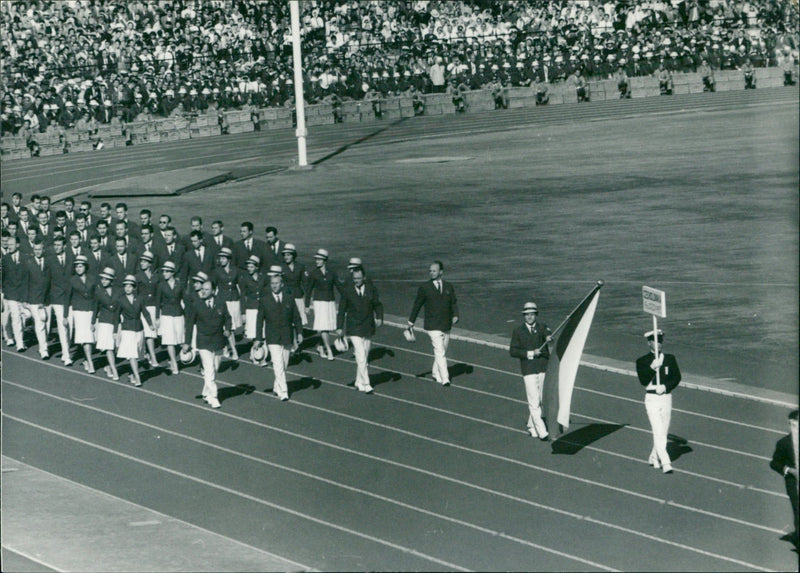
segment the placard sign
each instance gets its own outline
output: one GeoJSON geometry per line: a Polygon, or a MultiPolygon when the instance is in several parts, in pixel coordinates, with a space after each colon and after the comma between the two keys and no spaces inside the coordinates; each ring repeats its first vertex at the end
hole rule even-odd
{"type": "Polygon", "coordinates": [[[642,287],[643,305],[643,310],[647,313],[663,318],[666,318],[666,305],[665,292],[660,290],[654,289],[650,287],[644,286],[642,287]]]}

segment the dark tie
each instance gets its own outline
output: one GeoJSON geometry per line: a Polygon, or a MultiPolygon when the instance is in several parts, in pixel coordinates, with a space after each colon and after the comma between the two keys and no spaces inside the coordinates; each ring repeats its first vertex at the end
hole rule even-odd
{"type": "Polygon", "coordinates": [[[207,306],[208,308],[212,308],[213,306],[212,299],[208,298],[206,302],[207,302],[207,306]]]}
{"type": "Polygon", "coordinates": [[[37,263],[41,271],[43,271],[43,266],[44,266],[42,258],[38,258],[37,261],[37,263]]]}
{"type": "Polygon", "coordinates": [[[170,245],[168,248],[168,250],[170,255],[173,254],[174,249],[174,245],[170,245]]]}
{"type": "Polygon", "coordinates": [[[441,293],[442,295],[442,287],[440,282],[438,281],[436,281],[436,288],[440,295],[441,293]]]}
{"type": "Polygon", "coordinates": [[[197,256],[201,263],[202,263],[202,253],[200,249],[197,249],[196,252],[197,256]]]}
{"type": "Polygon", "coordinates": [[[281,294],[276,294],[275,297],[275,299],[277,303],[281,303],[282,301],[282,299],[281,294]]]}
{"type": "Polygon", "coordinates": [[[248,240],[246,242],[246,247],[248,251],[248,252],[252,250],[251,242],[252,241],[248,240]]]}
{"type": "Polygon", "coordinates": [[[59,255],[59,257],[58,257],[60,265],[63,267],[65,263],[64,261],[64,257],[63,255],[59,255]]]}

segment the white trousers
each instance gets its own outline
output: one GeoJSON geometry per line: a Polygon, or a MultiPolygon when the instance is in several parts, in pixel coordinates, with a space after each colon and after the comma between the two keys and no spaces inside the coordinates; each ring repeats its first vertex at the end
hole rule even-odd
{"type": "Polygon", "coordinates": [[[446,353],[449,343],[450,333],[437,330],[431,330],[427,333],[430,337],[434,354],[434,360],[432,368],[432,375],[435,380],[440,383],[449,382],[449,375],[446,358],[446,353]]]}
{"type": "Polygon", "coordinates": [[[274,373],[274,380],[273,391],[280,399],[288,398],[288,389],[286,377],[286,371],[289,359],[290,349],[281,345],[269,344],[268,347],[272,362],[274,373]]]}
{"type": "Polygon", "coordinates": [[[7,301],[3,297],[2,304],[2,334],[9,346],[13,346],[15,344],[13,331],[11,328],[11,315],[7,301]]]}
{"type": "Polygon", "coordinates": [[[9,312],[13,338],[16,344],[17,349],[21,349],[24,348],[23,332],[24,320],[23,315],[24,307],[24,303],[7,299],[4,302],[7,307],[9,312]]]}
{"type": "Polygon", "coordinates": [[[672,398],[671,394],[663,394],[661,395],[648,393],[645,397],[645,404],[646,410],[651,426],[653,434],[653,446],[650,456],[652,458],[657,457],[662,466],[667,465],[671,463],[666,447],[671,417],[672,403],[672,398]]]}
{"type": "Polygon", "coordinates": [[[350,336],[351,341],[357,366],[355,385],[358,390],[367,390],[371,388],[368,371],[368,358],[371,345],[371,339],[363,337],[354,336],[350,336]]]}
{"type": "Polygon", "coordinates": [[[60,345],[62,350],[62,362],[68,364],[72,362],[70,355],[70,339],[71,341],[69,319],[64,317],[65,305],[58,305],[54,304],[50,306],[50,311],[55,317],[60,345]]]}
{"type": "Polygon", "coordinates": [[[34,328],[38,344],[39,353],[41,357],[49,356],[47,339],[48,311],[46,305],[32,304],[27,304],[28,310],[33,318],[34,328]]]}
{"type": "Polygon", "coordinates": [[[221,354],[215,352],[210,350],[199,349],[198,352],[203,370],[203,375],[204,383],[202,395],[207,398],[217,398],[218,390],[216,383],[216,374],[219,368],[221,360],[221,354]]]}
{"type": "Polygon", "coordinates": [[[542,418],[542,394],[545,377],[545,373],[525,375],[523,378],[525,385],[529,411],[529,417],[527,423],[528,429],[541,438],[547,437],[548,432],[542,418]]]}

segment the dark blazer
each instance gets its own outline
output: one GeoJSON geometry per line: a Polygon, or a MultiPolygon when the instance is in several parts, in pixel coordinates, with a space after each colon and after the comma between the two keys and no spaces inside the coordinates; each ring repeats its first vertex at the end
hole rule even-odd
{"type": "Polygon", "coordinates": [[[548,345],[544,345],[546,339],[550,332],[547,326],[536,321],[533,326],[533,332],[530,331],[526,323],[520,325],[513,330],[509,351],[511,356],[520,359],[521,371],[523,376],[545,372],[550,354],[548,345]],[[527,359],[527,352],[539,349],[543,345],[541,355],[531,360],[527,359]]]}
{"type": "Polygon", "coordinates": [[[156,294],[157,286],[160,281],[157,272],[151,272],[151,276],[149,278],[143,271],[139,270],[136,274],[137,284],[137,294],[142,300],[143,306],[156,306],[156,294]]]}
{"type": "Polygon", "coordinates": [[[246,271],[239,271],[238,283],[242,299],[242,309],[253,309],[257,308],[262,297],[269,289],[265,282],[265,278],[259,274],[257,279],[253,279],[246,271]]]}
{"type": "Polygon", "coordinates": [[[256,326],[256,333],[266,332],[263,339],[267,344],[280,345],[286,347],[292,346],[294,342],[294,333],[302,335],[302,321],[292,293],[284,289],[280,304],[276,301],[271,291],[265,292],[259,304],[256,326]]]}
{"type": "Polygon", "coordinates": [[[25,264],[25,256],[21,253],[17,252],[18,263],[14,263],[11,254],[2,255],[2,289],[4,297],[9,300],[17,302],[24,302],[27,296],[27,272],[25,264]]]}
{"type": "Polygon", "coordinates": [[[226,272],[222,267],[215,267],[213,274],[213,279],[217,286],[217,296],[224,301],[240,301],[240,295],[238,283],[241,271],[232,265],[230,265],[230,272],[226,272]]]}
{"type": "MultiPolygon", "coordinates": [[[[666,393],[670,393],[681,381],[681,373],[675,356],[664,352],[664,360],[659,370],[661,383],[666,386],[666,393]]],[[[636,364],[637,375],[642,386],[646,386],[651,382],[655,382],[655,370],[650,368],[650,364],[654,358],[654,354],[651,352],[637,359],[636,364]]]]}
{"type": "Polygon", "coordinates": [[[184,289],[183,282],[176,278],[174,288],[169,286],[168,282],[162,279],[158,281],[156,291],[156,316],[159,317],[163,314],[169,316],[183,316],[184,314],[181,302],[184,297],[184,289]]]}
{"type": "Polygon", "coordinates": [[[59,263],[58,258],[55,254],[51,255],[48,260],[50,271],[49,304],[62,305],[67,305],[69,300],[70,280],[73,270],[72,259],[65,253],[64,256],[65,263],[63,266],[59,263]]]}
{"type": "MultiPolygon", "coordinates": [[[[202,244],[207,248],[212,249],[216,249],[216,245],[210,232],[205,232],[205,230],[202,234],[202,244]]],[[[193,247],[191,241],[191,237],[189,233],[181,237],[180,241],[183,245],[186,252],[193,250],[193,247]]]]}
{"type": "Polygon", "coordinates": [[[225,347],[227,340],[224,334],[224,330],[231,331],[231,319],[224,301],[220,301],[215,296],[210,309],[203,300],[199,304],[188,307],[185,324],[186,340],[191,341],[194,326],[197,327],[196,345],[198,349],[218,352],[225,347]]]}
{"type": "Polygon", "coordinates": [[[35,305],[44,305],[48,303],[50,280],[50,269],[46,259],[42,258],[43,268],[41,268],[33,256],[25,261],[25,269],[27,274],[27,278],[26,282],[28,287],[25,302],[35,305]]]}
{"type": "Polygon", "coordinates": [[[210,244],[214,247],[216,255],[222,247],[227,247],[233,251],[234,243],[233,239],[223,234],[221,241],[221,245],[218,244],[215,237],[209,233],[208,235],[204,234],[204,237],[208,236],[210,240],[210,244]]]}
{"type": "Polygon", "coordinates": [[[268,268],[271,259],[268,259],[269,251],[265,242],[261,240],[253,238],[252,249],[249,250],[245,247],[244,240],[235,241],[233,248],[233,264],[242,270],[246,270],[246,260],[252,255],[258,256],[260,260],[260,268],[268,268]]]}
{"type": "MultiPolygon", "coordinates": [[[[96,311],[94,297],[95,278],[87,273],[84,275],[85,281],[81,279],[78,275],[73,275],[70,279],[70,287],[69,306],[75,311],[96,311]]],[[[65,307],[65,316],[68,310],[65,307]]]]}
{"type": "Polygon", "coordinates": [[[174,262],[176,266],[176,277],[184,282],[186,278],[185,261],[185,250],[182,244],[177,241],[174,244],[173,252],[170,254],[167,245],[158,245],[159,248],[154,252],[161,265],[168,260],[174,262]]]}
{"type": "Polygon", "coordinates": [[[306,305],[309,305],[312,297],[318,301],[335,301],[335,289],[341,288],[341,283],[335,271],[327,269],[324,276],[317,267],[308,272],[308,278],[306,286],[305,299],[306,305]]]}
{"type": "Polygon", "coordinates": [[[125,265],[123,265],[118,254],[115,254],[107,259],[107,264],[115,270],[115,279],[113,282],[114,285],[121,286],[126,275],[135,275],[138,268],[138,256],[127,251],[125,258],[125,265]]]}
{"type": "Polygon", "coordinates": [[[205,246],[204,244],[204,253],[203,251],[202,262],[193,248],[187,249],[185,253],[186,275],[189,279],[197,273],[202,271],[210,277],[214,266],[214,261],[215,253],[213,247],[205,246]]]}
{"type": "Polygon", "coordinates": [[[150,318],[145,307],[145,302],[143,297],[134,295],[133,303],[129,300],[126,294],[120,293],[118,300],[121,324],[121,329],[138,332],[143,330],[143,326],[142,315],[150,318]]]}
{"type": "Polygon", "coordinates": [[[353,283],[342,291],[337,318],[337,328],[341,329],[346,326],[346,334],[350,336],[369,337],[374,336],[376,329],[376,319],[383,321],[383,306],[380,301],[378,292],[375,285],[364,283],[364,296],[359,296],[353,283]]]}
{"type": "Polygon", "coordinates": [[[274,245],[269,245],[269,243],[266,243],[267,252],[269,256],[268,264],[280,265],[283,261],[283,257],[281,251],[285,244],[282,240],[277,240],[274,245]],[[275,250],[277,247],[277,253],[275,250]]]}
{"type": "Polygon", "coordinates": [[[120,314],[119,301],[120,290],[112,285],[110,296],[106,289],[98,282],[95,286],[94,291],[97,313],[95,317],[97,322],[101,322],[114,325],[116,327],[118,323],[120,314]]]}
{"type": "Polygon", "coordinates": [[[114,238],[110,234],[103,238],[102,237],[100,242],[101,246],[101,250],[108,255],[115,254],[116,251],[114,245],[114,238]]]}
{"type": "Polygon", "coordinates": [[[304,265],[296,260],[293,269],[288,266],[285,262],[281,264],[284,272],[284,280],[287,288],[291,289],[296,299],[304,298],[305,293],[307,289],[307,283],[309,276],[304,265]]]}
{"type": "Polygon", "coordinates": [[[88,251],[86,255],[88,260],[87,271],[91,274],[95,275],[102,271],[108,265],[107,263],[110,255],[104,250],[101,249],[98,251],[101,255],[100,260],[98,261],[94,252],[88,251]]]}
{"type": "Polygon", "coordinates": [[[425,306],[424,330],[436,330],[447,332],[451,331],[453,318],[459,315],[454,287],[447,281],[442,280],[442,295],[438,291],[431,279],[420,286],[409,317],[409,322],[415,322],[421,308],[425,306]]]}

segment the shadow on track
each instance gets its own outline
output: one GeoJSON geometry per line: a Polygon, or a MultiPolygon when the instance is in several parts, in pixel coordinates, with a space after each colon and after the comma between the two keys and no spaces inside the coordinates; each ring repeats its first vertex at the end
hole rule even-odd
{"type": "Polygon", "coordinates": [[[616,431],[625,427],[625,424],[615,424],[593,423],[561,436],[552,443],[552,453],[557,454],[574,455],[587,446],[606,437],[616,431]]]}

